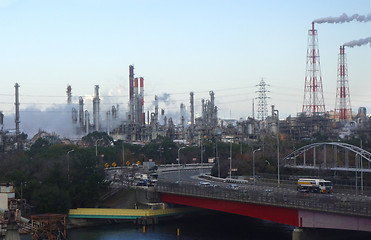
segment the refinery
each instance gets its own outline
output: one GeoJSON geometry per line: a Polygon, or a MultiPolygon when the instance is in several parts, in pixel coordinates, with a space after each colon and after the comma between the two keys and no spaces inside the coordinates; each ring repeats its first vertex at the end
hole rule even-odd
{"type": "MultiPolygon", "coordinates": [[[[346,48],[370,43],[370,38],[367,38],[349,42],[339,47],[337,76],[336,99],[334,110],[327,110],[324,102],[317,29],[314,25],[326,22],[346,21],[347,16],[342,16],[337,19],[319,19],[313,22],[308,32],[308,36],[304,93],[302,111],[295,117],[290,116],[285,119],[280,119],[279,110],[273,105],[268,105],[268,87],[263,78],[257,86],[258,95],[252,103],[252,117],[237,120],[229,119],[222,119],[218,117],[218,107],[215,102],[218,93],[210,90],[208,96],[204,96],[200,102],[195,102],[195,93],[190,91],[188,104],[181,103],[179,107],[179,120],[167,115],[167,109],[159,108],[159,97],[155,94],[152,100],[144,99],[144,77],[137,77],[133,64],[128,67],[128,96],[126,109],[116,104],[112,105],[109,111],[102,112],[99,85],[95,85],[93,90],[94,94],[92,101],[92,112],[86,110],[83,96],[78,96],[78,107],[72,103],[72,86],[68,84],[66,92],[67,107],[70,111],[70,121],[62,124],[70,125],[74,136],[80,138],[92,132],[105,132],[115,140],[122,140],[129,143],[148,143],[161,137],[167,137],[181,144],[190,145],[200,145],[202,140],[217,139],[224,142],[243,143],[250,143],[259,140],[264,133],[279,133],[282,139],[287,138],[295,140],[313,139],[317,136],[325,136],[329,139],[335,140],[359,136],[360,133],[367,134],[368,122],[366,107],[359,107],[357,112],[351,109],[346,48]],[[144,103],[149,103],[154,108],[150,111],[145,111],[144,103]],[[201,113],[195,114],[195,105],[201,106],[201,113]]],[[[8,151],[13,149],[26,148],[28,141],[20,128],[20,121],[33,121],[29,119],[20,119],[20,85],[15,82],[15,112],[14,129],[4,125],[4,114],[0,111],[0,151],[8,151]]],[[[56,133],[48,133],[40,129],[35,136],[27,136],[34,139],[41,136],[48,136],[52,138],[60,138],[56,133]]],[[[367,21],[361,16],[351,16],[352,20],[361,21],[367,21]]],[[[69,143],[77,139],[63,139],[69,143]]]]}

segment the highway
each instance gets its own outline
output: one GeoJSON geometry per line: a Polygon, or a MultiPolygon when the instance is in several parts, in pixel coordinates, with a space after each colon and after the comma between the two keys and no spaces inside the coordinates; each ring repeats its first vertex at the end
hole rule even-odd
{"type": "MultiPolygon", "coordinates": [[[[154,186],[156,191],[160,192],[184,195],[236,201],[251,203],[256,203],[284,207],[303,209],[308,209],[336,213],[340,213],[371,217],[371,197],[364,195],[357,195],[340,192],[334,185],[334,193],[330,194],[308,193],[297,192],[295,180],[291,183],[285,182],[281,182],[280,186],[273,182],[262,178],[257,178],[255,186],[252,181],[245,183],[233,183],[239,187],[234,187],[231,183],[220,181],[213,181],[209,179],[200,178],[200,175],[209,173],[211,169],[200,169],[196,167],[189,167],[185,168],[181,166],[180,170],[175,166],[164,168],[159,168],[158,182],[154,186]],[[200,184],[200,182],[208,182],[211,184],[200,184]]],[[[127,181],[124,176],[128,172],[132,170],[124,170],[124,174],[119,170],[112,169],[107,171],[108,178],[114,179],[111,188],[129,187],[136,188],[136,181],[127,181]]],[[[138,169],[139,173],[143,169],[138,169]]]]}
{"type": "Polygon", "coordinates": [[[355,195],[336,192],[331,194],[309,193],[305,193],[297,192],[296,185],[286,185],[282,184],[278,187],[277,185],[268,184],[258,179],[255,185],[251,183],[243,184],[238,184],[238,189],[231,187],[231,183],[207,180],[198,178],[199,170],[188,170],[184,171],[180,171],[181,181],[178,182],[179,175],[178,171],[169,172],[159,175],[159,180],[155,189],[160,192],[200,197],[259,204],[300,209],[334,213],[340,213],[352,215],[371,217],[371,197],[367,196],[355,195]],[[200,181],[209,181],[210,185],[199,184],[200,181]]]}

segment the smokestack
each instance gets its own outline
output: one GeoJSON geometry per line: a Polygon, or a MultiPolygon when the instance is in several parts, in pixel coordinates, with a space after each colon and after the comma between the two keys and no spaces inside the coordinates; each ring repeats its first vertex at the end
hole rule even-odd
{"type": "Polygon", "coordinates": [[[82,97],[80,95],[79,100],[79,121],[80,129],[83,130],[84,122],[84,101],[82,97]]]}
{"type": "Polygon", "coordinates": [[[72,94],[72,89],[70,85],[67,86],[67,92],[66,90],[67,96],[67,104],[71,104],[72,94]]]}
{"type": "MultiPolygon", "coordinates": [[[[302,112],[307,114],[309,116],[318,115],[322,115],[326,112],[325,109],[325,105],[323,95],[323,90],[321,73],[320,64],[320,58],[318,44],[318,35],[317,31],[314,27],[314,22],[312,22],[312,28],[308,32],[308,45],[307,49],[306,70],[305,81],[304,94],[304,98],[303,103],[302,112]]],[[[257,107],[260,108],[260,102],[257,107]]]]}
{"type": "Polygon", "coordinates": [[[139,120],[138,113],[138,78],[135,78],[134,81],[134,97],[135,101],[133,102],[135,102],[134,111],[135,115],[134,113],[134,121],[136,124],[139,120]]]}
{"type": "Polygon", "coordinates": [[[120,114],[119,116],[120,111],[119,113],[119,106],[121,105],[117,104],[116,105],[116,118],[119,118],[120,114]]]}
{"type": "Polygon", "coordinates": [[[4,116],[2,112],[0,110],[0,130],[2,131],[3,130],[4,116]]]}
{"type": "Polygon", "coordinates": [[[76,108],[73,107],[72,110],[72,120],[73,124],[76,124],[77,122],[77,117],[78,119],[77,115],[77,111],[76,108]]]}
{"type": "Polygon", "coordinates": [[[344,46],[340,46],[339,60],[338,67],[338,73],[337,88],[335,108],[335,118],[338,118],[340,122],[341,121],[348,121],[352,119],[352,112],[350,102],[349,84],[348,77],[348,73],[346,61],[345,48],[344,46]]]}
{"type": "Polygon", "coordinates": [[[117,119],[117,110],[115,106],[112,106],[112,111],[111,109],[112,114],[112,118],[114,119],[117,119]]]}
{"type": "Polygon", "coordinates": [[[129,110],[130,108],[128,119],[130,121],[134,121],[134,67],[135,66],[131,65],[129,67],[129,110]]]}
{"type": "Polygon", "coordinates": [[[183,103],[181,103],[180,106],[180,117],[181,115],[180,119],[181,117],[180,122],[183,117],[184,120],[184,111],[185,107],[183,103]]]}
{"type": "Polygon", "coordinates": [[[144,125],[145,125],[145,113],[143,112],[144,104],[144,78],[142,77],[140,77],[140,101],[141,99],[140,106],[140,112],[142,115],[141,124],[144,125]]]}
{"type": "Polygon", "coordinates": [[[192,92],[190,92],[190,104],[191,120],[191,130],[193,134],[194,128],[194,93],[192,92]]]}
{"type": "Polygon", "coordinates": [[[147,111],[147,123],[149,126],[150,122],[150,113],[151,112],[147,111]]]}
{"type": "Polygon", "coordinates": [[[111,115],[110,111],[107,111],[106,114],[107,128],[107,133],[109,136],[110,132],[110,115],[111,115]]]}
{"type": "Polygon", "coordinates": [[[19,148],[19,144],[18,140],[20,132],[19,123],[20,125],[19,110],[19,104],[20,106],[19,99],[19,88],[20,86],[17,82],[14,87],[15,87],[15,120],[16,132],[16,136],[17,148],[19,148]]]}
{"type": "Polygon", "coordinates": [[[155,124],[159,123],[158,122],[158,97],[159,96],[155,95],[155,124]]]}
{"type": "Polygon", "coordinates": [[[86,127],[85,131],[87,135],[89,132],[89,125],[90,127],[89,118],[89,113],[86,109],[85,112],[85,129],[86,127]]]}
{"type": "Polygon", "coordinates": [[[95,85],[95,93],[93,101],[93,119],[95,130],[95,131],[99,131],[100,128],[99,123],[99,106],[100,102],[99,93],[99,85],[95,85]]]}

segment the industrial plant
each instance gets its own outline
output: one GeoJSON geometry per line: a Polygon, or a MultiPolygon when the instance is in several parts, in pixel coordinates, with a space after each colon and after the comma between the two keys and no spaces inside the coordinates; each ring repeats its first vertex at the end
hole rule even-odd
{"type": "MultiPolygon", "coordinates": [[[[354,41],[345,44],[339,47],[337,78],[336,99],[334,110],[326,110],[324,99],[318,43],[318,34],[314,24],[328,21],[322,18],[313,22],[308,32],[308,42],[302,111],[295,116],[290,116],[285,119],[279,119],[279,110],[274,105],[268,106],[267,101],[268,86],[263,78],[257,86],[257,118],[255,118],[255,110],[254,101],[252,106],[253,112],[252,117],[238,120],[228,119],[222,119],[218,117],[218,107],[215,102],[218,94],[210,89],[209,96],[204,96],[200,102],[195,102],[195,92],[189,92],[189,106],[181,102],[179,112],[179,119],[174,120],[171,116],[167,116],[167,109],[159,109],[159,99],[157,95],[153,96],[154,101],[144,99],[144,77],[136,77],[133,64],[128,67],[128,92],[127,107],[121,107],[117,104],[113,105],[108,111],[102,112],[99,84],[94,86],[94,95],[92,101],[92,113],[84,109],[86,102],[82,96],[78,96],[78,108],[72,104],[72,85],[67,85],[67,106],[71,106],[71,121],[63,124],[71,124],[75,136],[82,137],[93,132],[106,132],[114,139],[119,139],[129,142],[147,143],[162,137],[168,137],[179,143],[193,145],[198,145],[206,139],[216,139],[220,141],[241,143],[258,141],[265,133],[280,134],[281,138],[287,138],[295,140],[312,139],[316,136],[321,135],[333,140],[350,137],[361,133],[368,134],[368,119],[365,107],[359,107],[357,114],[351,109],[347,61],[344,47],[360,46],[369,42],[369,39],[354,41]],[[151,111],[145,112],[144,107],[146,101],[154,103],[151,111]],[[195,115],[195,106],[201,107],[201,113],[195,115]]],[[[27,146],[27,136],[20,131],[20,121],[30,121],[30,119],[21,120],[19,105],[20,85],[15,83],[15,129],[4,129],[4,114],[0,111],[0,148],[2,152],[27,146]]],[[[40,132],[46,133],[40,128],[40,132]]]]}

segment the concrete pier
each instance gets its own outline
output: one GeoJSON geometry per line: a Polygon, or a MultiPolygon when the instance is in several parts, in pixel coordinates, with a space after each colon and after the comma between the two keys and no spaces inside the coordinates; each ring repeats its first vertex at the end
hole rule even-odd
{"type": "Polygon", "coordinates": [[[20,235],[18,230],[18,226],[17,223],[11,223],[13,224],[8,224],[7,227],[7,233],[6,231],[5,239],[3,240],[20,240],[20,235]]]}
{"type": "Polygon", "coordinates": [[[292,240],[314,240],[312,239],[319,240],[338,240],[359,239],[371,239],[371,234],[368,232],[355,231],[343,230],[330,229],[310,228],[295,228],[292,233],[292,240]]]}

